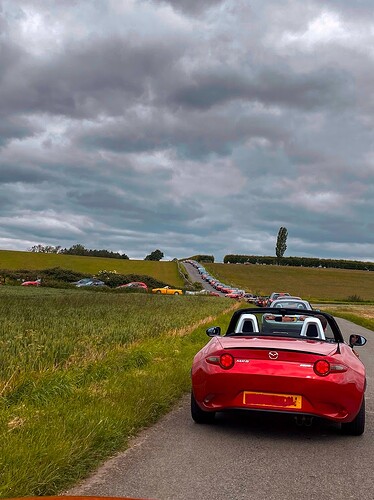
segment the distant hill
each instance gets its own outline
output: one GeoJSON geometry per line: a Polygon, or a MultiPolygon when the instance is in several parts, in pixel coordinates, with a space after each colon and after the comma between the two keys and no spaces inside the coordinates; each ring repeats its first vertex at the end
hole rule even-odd
{"type": "Polygon", "coordinates": [[[110,271],[116,271],[121,274],[132,274],[152,276],[158,280],[179,287],[184,287],[184,282],[178,271],[177,261],[154,261],[136,260],[116,259],[55,254],[0,250],[0,272],[7,269],[12,270],[26,269],[29,270],[42,270],[57,267],[94,275],[103,270],[110,271]]]}

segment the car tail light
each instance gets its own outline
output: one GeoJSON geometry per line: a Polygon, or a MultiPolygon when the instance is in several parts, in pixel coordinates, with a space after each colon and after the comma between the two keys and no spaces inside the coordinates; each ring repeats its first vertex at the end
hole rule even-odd
{"type": "Polygon", "coordinates": [[[330,372],[330,364],[328,361],[324,360],[319,360],[314,363],[314,370],[317,375],[324,376],[328,375],[330,372]]]}
{"type": "Polygon", "coordinates": [[[229,369],[233,367],[234,363],[234,359],[232,355],[227,353],[220,355],[220,366],[225,369],[229,369]]]}
{"type": "Polygon", "coordinates": [[[341,364],[331,364],[329,361],[325,360],[319,360],[314,363],[314,370],[316,374],[321,376],[325,376],[331,373],[341,373],[347,371],[347,367],[345,365],[341,364]]]}
{"type": "Polygon", "coordinates": [[[206,358],[207,363],[216,364],[220,366],[224,369],[229,369],[233,367],[235,362],[234,358],[231,354],[227,353],[220,354],[222,355],[220,356],[210,356],[206,358]]]}

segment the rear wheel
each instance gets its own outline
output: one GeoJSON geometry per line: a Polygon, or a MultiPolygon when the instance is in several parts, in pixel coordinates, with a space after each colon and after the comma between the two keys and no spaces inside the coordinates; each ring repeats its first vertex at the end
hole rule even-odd
{"type": "Polygon", "coordinates": [[[155,293],[160,294],[162,293],[161,290],[159,290],[155,293]]]}
{"type": "Polygon", "coordinates": [[[365,399],[363,399],[361,407],[357,415],[353,421],[348,423],[341,424],[342,432],[345,434],[358,436],[363,434],[365,427],[365,399]]]}
{"type": "Polygon", "coordinates": [[[196,423],[201,424],[208,424],[213,423],[213,422],[215,418],[215,412],[207,412],[202,410],[198,405],[192,391],[191,392],[191,414],[192,418],[196,423]]]}

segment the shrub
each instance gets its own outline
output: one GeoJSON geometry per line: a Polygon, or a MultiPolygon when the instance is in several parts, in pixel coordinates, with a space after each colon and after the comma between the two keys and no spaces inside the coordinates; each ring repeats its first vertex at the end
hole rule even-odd
{"type": "Polygon", "coordinates": [[[65,269],[58,267],[47,269],[38,272],[38,276],[42,278],[42,281],[46,281],[48,279],[70,283],[81,279],[89,276],[87,274],[83,274],[79,272],[74,271],[65,269]]]}
{"type": "Polygon", "coordinates": [[[197,262],[206,263],[214,263],[215,261],[215,259],[213,255],[204,255],[198,254],[200,255],[195,255],[190,257],[191,260],[196,260],[197,262]]]}
{"type": "Polygon", "coordinates": [[[41,286],[46,287],[52,288],[69,289],[75,288],[75,284],[69,283],[63,281],[50,278],[44,278],[46,279],[42,279],[41,286]]]}
{"type": "Polygon", "coordinates": [[[355,294],[354,294],[352,295],[351,295],[347,297],[347,301],[352,302],[363,302],[364,300],[359,296],[355,294]]]}
{"type": "Polygon", "coordinates": [[[57,267],[48,269],[40,270],[29,270],[25,269],[15,270],[0,270],[0,275],[6,283],[15,283],[24,280],[34,280],[41,278],[43,283],[47,280],[58,281],[69,283],[70,282],[77,281],[82,278],[87,277],[87,274],[82,274],[82,273],[57,267]]]}

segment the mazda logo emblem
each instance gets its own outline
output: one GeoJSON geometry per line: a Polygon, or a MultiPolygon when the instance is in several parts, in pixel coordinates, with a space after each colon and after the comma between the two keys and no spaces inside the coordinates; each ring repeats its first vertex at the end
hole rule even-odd
{"type": "Polygon", "coordinates": [[[274,360],[276,360],[278,357],[278,352],[274,351],[270,351],[269,354],[269,359],[274,360]]]}

